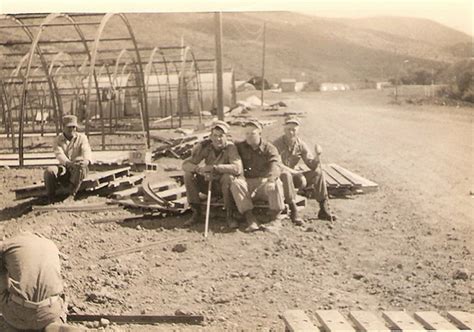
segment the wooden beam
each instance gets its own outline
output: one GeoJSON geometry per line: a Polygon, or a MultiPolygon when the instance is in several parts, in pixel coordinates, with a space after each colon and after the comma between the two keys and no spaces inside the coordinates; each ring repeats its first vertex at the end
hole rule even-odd
{"type": "Polygon", "coordinates": [[[453,322],[459,327],[463,329],[472,330],[470,331],[474,330],[474,316],[472,313],[460,311],[448,311],[447,314],[449,319],[453,322]]]}
{"type": "Polygon", "coordinates": [[[456,327],[443,317],[436,312],[432,311],[421,311],[419,312],[415,312],[414,316],[417,320],[421,322],[424,327],[429,330],[440,331],[459,331],[456,327]]]}
{"type": "Polygon", "coordinates": [[[358,331],[368,331],[389,332],[390,330],[384,323],[384,322],[377,317],[374,313],[366,311],[352,311],[349,313],[349,317],[354,323],[358,331]]]}
{"type": "Polygon", "coordinates": [[[185,324],[198,325],[204,323],[204,316],[200,315],[154,315],[150,314],[138,315],[112,315],[106,314],[102,315],[94,314],[71,314],[67,316],[67,321],[72,322],[98,321],[102,318],[106,319],[113,323],[128,324],[153,324],[157,323],[178,324],[185,324]]]}
{"type": "Polygon", "coordinates": [[[314,325],[306,314],[301,310],[289,310],[284,312],[283,317],[284,323],[285,321],[286,331],[291,332],[317,332],[321,331],[314,325]]]}
{"type": "Polygon", "coordinates": [[[413,318],[403,311],[384,311],[382,314],[385,319],[391,324],[391,329],[396,329],[400,331],[413,331],[411,332],[420,331],[425,331],[423,327],[413,318]]]}
{"type": "Polygon", "coordinates": [[[350,323],[346,321],[344,317],[336,310],[317,310],[316,313],[318,319],[323,326],[325,330],[329,332],[334,331],[340,331],[355,332],[355,330],[350,323]]]}
{"type": "Polygon", "coordinates": [[[122,209],[123,208],[117,205],[105,204],[94,204],[68,205],[64,205],[56,204],[58,205],[37,206],[33,206],[32,209],[33,211],[42,212],[56,211],[61,212],[89,212],[106,211],[122,209]]]}

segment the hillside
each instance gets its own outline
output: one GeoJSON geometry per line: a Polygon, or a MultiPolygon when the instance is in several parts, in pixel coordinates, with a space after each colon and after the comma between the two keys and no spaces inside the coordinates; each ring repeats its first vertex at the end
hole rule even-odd
{"type": "MultiPolygon", "coordinates": [[[[234,68],[238,79],[245,79],[252,75],[260,75],[261,69],[262,39],[261,31],[263,21],[267,22],[266,75],[271,81],[276,81],[283,77],[291,77],[301,80],[330,81],[384,80],[395,76],[405,60],[409,60],[409,67],[439,70],[460,59],[455,55],[465,55],[472,39],[467,35],[426,19],[387,17],[379,17],[360,19],[323,18],[288,12],[269,12],[265,13],[223,13],[224,58],[225,66],[234,68]]],[[[207,13],[160,14],[152,13],[140,14],[127,14],[136,36],[140,44],[149,46],[178,45],[183,37],[185,43],[192,47],[197,57],[214,57],[214,25],[213,14],[207,13]]],[[[110,35],[119,35],[126,32],[118,19],[111,21],[106,30],[110,35]]],[[[12,39],[11,32],[0,30],[0,40],[12,39]]],[[[66,33],[61,31],[56,37],[66,33]]]]}

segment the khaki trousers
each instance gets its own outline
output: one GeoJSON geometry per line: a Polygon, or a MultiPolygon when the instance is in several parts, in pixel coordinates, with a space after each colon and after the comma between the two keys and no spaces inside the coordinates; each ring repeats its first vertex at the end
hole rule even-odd
{"type": "Polygon", "coordinates": [[[292,174],[292,173],[283,171],[280,176],[283,186],[285,200],[288,204],[296,198],[297,189],[311,188],[313,192],[313,197],[319,202],[320,202],[328,198],[327,188],[323,172],[319,166],[316,170],[312,170],[297,174],[292,174]]]}
{"type": "Polygon", "coordinates": [[[231,184],[231,191],[238,210],[241,214],[253,209],[253,200],[261,200],[268,201],[269,207],[271,210],[280,211],[284,209],[283,190],[281,181],[278,179],[274,182],[265,182],[265,178],[246,178],[240,177],[234,179],[231,184]]]}
{"type": "Polygon", "coordinates": [[[71,194],[75,195],[79,189],[82,182],[88,173],[88,167],[83,165],[77,164],[67,167],[62,165],[56,166],[51,166],[46,169],[44,173],[44,180],[48,196],[53,198],[56,194],[56,190],[60,187],[71,189],[70,195],[71,194]]]}

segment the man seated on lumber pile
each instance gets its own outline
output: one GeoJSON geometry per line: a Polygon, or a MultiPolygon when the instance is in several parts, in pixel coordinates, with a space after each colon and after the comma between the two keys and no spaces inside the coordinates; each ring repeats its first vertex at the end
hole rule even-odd
{"type": "Polygon", "coordinates": [[[36,234],[28,233],[22,233],[0,243],[0,309],[7,326],[7,331],[21,331],[25,330],[32,331],[83,331],[70,326],[65,325],[67,314],[67,306],[64,299],[63,290],[63,282],[61,277],[59,251],[53,242],[36,234]]]}
{"type": "Polygon", "coordinates": [[[231,189],[235,202],[240,213],[244,215],[247,225],[246,232],[257,231],[260,227],[253,213],[253,200],[261,200],[268,201],[269,209],[268,213],[271,222],[276,220],[284,208],[282,183],[279,179],[280,173],[279,162],[280,164],[280,157],[276,148],[270,143],[263,140],[261,136],[262,130],[262,124],[257,120],[250,120],[245,125],[245,140],[236,144],[238,150],[242,160],[244,171],[244,178],[237,178],[232,182],[231,189]]]}
{"type": "Polygon", "coordinates": [[[335,220],[336,216],[332,215],[329,209],[328,200],[328,193],[326,184],[322,170],[320,161],[321,147],[317,144],[314,146],[315,154],[314,157],[307,145],[298,135],[300,124],[299,118],[293,117],[289,117],[285,119],[284,128],[284,134],[275,140],[274,144],[280,153],[282,161],[282,172],[280,177],[283,183],[285,198],[286,202],[289,206],[291,220],[297,225],[303,225],[303,220],[299,217],[295,202],[296,193],[296,189],[303,189],[308,188],[312,191],[312,195],[320,205],[320,210],[318,214],[319,219],[331,221],[335,220]],[[294,169],[302,159],[309,169],[308,171],[301,171],[294,169]]]}
{"type": "Polygon", "coordinates": [[[225,210],[226,210],[226,220],[230,228],[237,228],[238,224],[233,217],[233,203],[230,191],[230,185],[234,178],[242,174],[242,161],[234,144],[227,140],[227,134],[229,130],[229,125],[222,121],[216,121],[212,124],[210,138],[196,144],[192,151],[192,155],[183,162],[182,167],[184,171],[184,182],[186,189],[187,199],[191,207],[193,213],[190,219],[185,222],[184,226],[189,226],[198,223],[202,221],[202,211],[199,193],[207,193],[208,189],[208,182],[212,180],[212,195],[222,196],[225,210]],[[205,165],[200,165],[203,160],[205,165]]]}
{"type": "Polygon", "coordinates": [[[87,136],[77,132],[78,124],[76,115],[66,115],[63,119],[63,131],[55,140],[53,146],[55,156],[59,162],[59,166],[51,166],[46,169],[44,173],[44,180],[49,200],[55,199],[57,189],[62,188],[70,197],[74,198],[80,188],[81,184],[88,172],[88,168],[91,158],[91,148],[87,136]]]}

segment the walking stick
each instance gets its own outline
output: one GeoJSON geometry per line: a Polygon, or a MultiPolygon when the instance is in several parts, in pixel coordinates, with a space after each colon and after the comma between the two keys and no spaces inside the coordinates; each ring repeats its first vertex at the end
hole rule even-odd
{"type": "Polygon", "coordinates": [[[206,207],[205,226],[204,237],[207,238],[208,232],[209,223],[210,209],[211,202],[212,186],[213,172],[211,172],[208,187],[207,200],[206,207]]]}

